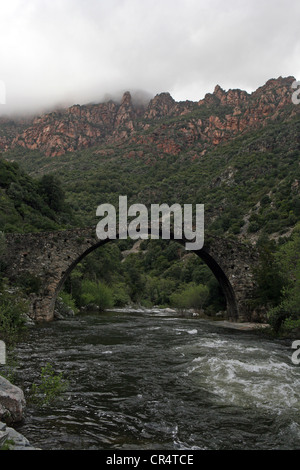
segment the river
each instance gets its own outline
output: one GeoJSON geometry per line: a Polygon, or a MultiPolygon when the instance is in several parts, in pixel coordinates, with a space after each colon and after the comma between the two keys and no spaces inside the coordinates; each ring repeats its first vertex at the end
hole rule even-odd
{"type": "Polygon", "coordinates": [[[42,366],[49,362],[57,373],[62,372],[69,382],[69,387],[62,398],[46,406],[28,405],[25,420],[17,429],[30,440],[31,445],[43,449],[151,450],[198,449],[218,450],[235,449],[300,449],[300,416],[299,412],[300,380],[300,367],[292,363],[291,342],[270,339],[254,333],[224,328],[198,318],[186,318],[160,311],[139,312],[124,312],[86,313],[69,319],[31,327],[26,342],[19,344],[15,352],[17,361],[17,376],[26,394],[32,383],[38,380],[42,366]]]}

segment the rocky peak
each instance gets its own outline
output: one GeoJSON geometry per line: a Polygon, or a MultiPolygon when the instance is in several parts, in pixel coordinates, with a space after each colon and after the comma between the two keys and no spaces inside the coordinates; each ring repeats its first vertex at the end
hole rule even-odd
{"type": "MultiPolygon", "coordinates": [[[[119,105],[112,101],[97,104],[83,105],[75,105],[65,110],[60,110],[40,116],[23,127],[17,128],[0,123],[0,147],[5,150],[16,145],[32,150],[37,149],[49,156],[57,156],[80,149],[103,144],[121,144],[125,143],[156,148],[159,152],[176,155],[194,146],[203,155],[208,147],[228,140],[241,133],[264,126],[269,121],[278,117],[286,119],[300,112],[300,106],[292,106],[292,84],[294,77],[271,79],[251,94],[239,89],[230,89],[226,91],[217,85],[212,93],[206,94],[204,98],[198,102],[176,102],[168,92],[157,94],[148,104],[146,108],[142,105],[134,105],[130,92],[126,90],[119,105]]],[[[198,151],[194,150],[194,156],[198,151]]]]}
{"type": "Polygon", "coordinates": [[[229,89],[227,92],[217,84],[212,94],[211,93],[207,93],[204,98],[198,102],[198,105],[227,105],[237,107],[244,103],[248,100],[250,95],[245,91],[238,89],[229,89]]]}
{"type": "Polygon", "coordinates": [[[121,102],[121,104],[117,112],[117,114],[115,120],[115,128],[124,127],[129,129],[132,130],[134,129],[134,125],[133,121],[134,117],[134,108],[133,108],[131,95],[129,91],[128,91],[123,94],[123,96],[121,102]]]}
{"type": "Polygon", "coordinates": [[[126,91],[123,95],[121,102],[121,106],[132,106],[132,99],[131,95],[129,91],[126,91]]]}
{"type": "Polygon", "coordinates": [[[222,99],[226,93],[224,89],[222,88],[221,87],[221,86],[217,84],[215,87],[213,94],[221,100],[222,100],[222,99]]]}
{"type": "Polygon", "coordinates": [[[292,90],[291,86],[295,79],[294,77],[290,76],[285,78],[281,77],[277,79],[271,79],[267,81],[264,85],[260,87],[255,91],[251,95],[252,102],[259,103],[266,106],[271,105],[275,105],[281,108],[287,104],[291,104],[291,100],[292,90]]]}
{"type": "Polygon", "coordinates": [[[169,92],[162,92],[164,93],[157,94],[150,102],[146,111],[145,116],[146,119],[152,119],[162,117],[168,115],[174,106],[175,105],[175,101],[172,97],[169,92]]]}

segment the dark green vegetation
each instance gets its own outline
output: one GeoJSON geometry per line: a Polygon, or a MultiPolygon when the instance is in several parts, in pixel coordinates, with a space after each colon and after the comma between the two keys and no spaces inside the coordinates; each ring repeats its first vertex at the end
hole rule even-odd
{"type": "MultiPolygon", "coordinates": [[[[210,151],[201,156],[191,147],[177,156],[171,156],[158,151],[156,146],[145,148],[142,156],[138,156],[139,146],[135,144],[119,146],[98,146],[53,158],[46,157],[38,151],[26,151],[20,148],[8,151],[4,156],[14,164],[0,160],[0,184],[1,190],[0,229],[5,232],[14,231],[52,230],[72,226],[97,225],[96,209],[99,204],[112,202],[117,208],[119,195],[127,195],[129,204],[142,203],[148,206],[153,203],[201,203],[205,203],[206,231],[223,236],[240,237],[258,242],[261,253],[261,266],[256,275],[258,287],[253,306],[263,305],[269,314],[270,322],[276,331],[299,324],[299,229],[291,233],[300,219],[300,195],[299,146],[300,124],[298,117],[288,121],[274,121],[258,131],[252,131],[210,151]]],[[[133,240],[112,243],[90,255],[73,271],[65,286],[64,300],[75,303],[79,307],[96,304],[101,308],[122,306],[131,302],[147,306],[155,305],[202,308],[210,315],[225,309],[224,299],[212,274],[201,261],[174,242],[156,241],[143,241],[134,253],[121,253],[133,247],[133,240]]]]}
{"type": "Polygon", "coordinates": [[[130,240],[111,243],[97,250],[84,259],[72,272],[65,286],[66,291],[71,294],[77,306],[97,305],[102,309],[114,306],[119,307],[132,303],[149,307],[154,305],[201,309],[206,306],[206,313],[212,313],[225,309],[224,299],[217,282],[207,266],[194,254],[187,254],[184,249],[177,243],[163,240],[151,241],[143,241],[140,245],[140,250],[135,253],[126,254],[124,259],[124,249],[132,246],[133,242],[130,240]]]}
{"type": "Polygon", "coordinates": [[[58,179],[50,175],[45,175],[38,179],[34,179],[24,172],[16,162],[9,162],[1,158],[0,161],[0,230],[6,233],[13,232],[23,232],[46,231],[56,230],[67,226],[74,221],[70,208],[64,201],[64,192],[58,179]]]}
{"type": "Polygon", "coordinates": [[[41,368],[41,375],[40,379],[38,383],[34,382],[29,392],[29,400],[41,406],[49,404],[55,400],[67,390],[68,386],[68,382],[63,376],[61,372],[57,374],[54,370],[51,364],[47,363],[44,367],[41,368]]]}
{"type": "Polygon", "coordinates": [[[138,145],[115,147],[96,147],[55,158],[46,157],[35,151],[24,153],[24,149],[16,149],[5,154],[6,159],[14,159],[31,175],[55,174],[61,182],[66,195],[66,200],[83,225],[96,223],[96,207],[103,202],[113,203],[117,207],[119,194],[127,195],[129,204],[137,202],[148,205],[152,203],[205,203],[206,225],[210,230],[222,235],[226,233],[238,234],[246,229],[246,235],[260,231],[270,234],[277,232],[285,233],[288,227],[294,226],[300,216],[300,199],[298,187],[292,186],[299,175],[299,148],[300,123],[297,118],[293,121],[268,124],[266,128],[237,138],[226,145],[220,146],[191,161],[193,150],[183,151],[178,157],[159,153],[156,147],[148,150],[141,159],[137,154],[138,145]],[[129,158],[123,156],[135,151],[135,156],[129,158]]]}

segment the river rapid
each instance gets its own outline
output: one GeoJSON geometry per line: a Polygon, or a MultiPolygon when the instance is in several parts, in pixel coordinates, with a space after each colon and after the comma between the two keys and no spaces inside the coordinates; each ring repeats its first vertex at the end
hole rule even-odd
{"type": "Polygon", "coordinates": [[[99,450],[159,449],[163,450],[296,449],[300,449],[300,415],[299,411],[300,383],[300,366],[292,363],[291,342],[270,339],[254,333],[225,328],[198,318],[186,318],[167,312],[154,310],[130,312],[126,311],[81,314],[69,319],[31,327],[27,339],[16,348],[17,370],[18,379],[26,395],[33,382],[38,382],[42,366],[50,363],[56,373],[62,372],[69,382],[68,389],[61,398],[46,406],[28,404],[24,422],[16,429],[30,440],[31,445],[42,449],[99,450]]]}

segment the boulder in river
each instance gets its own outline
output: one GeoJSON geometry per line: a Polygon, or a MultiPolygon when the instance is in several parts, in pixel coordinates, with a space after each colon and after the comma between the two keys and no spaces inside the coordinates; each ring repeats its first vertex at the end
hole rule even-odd
{"type": "Polygon", "coordinates": [[[18,387],[12,384],[6,379],[0,375],[0,421],[4,421],[8,424],[22,421],[26,404],[23,391],[18,387]]]}

